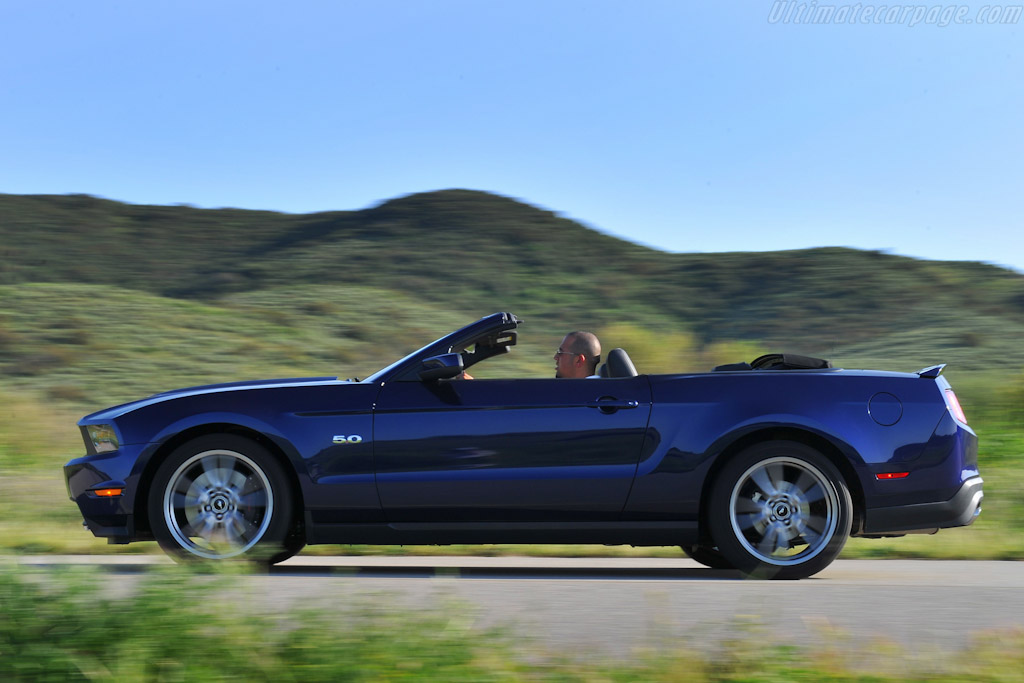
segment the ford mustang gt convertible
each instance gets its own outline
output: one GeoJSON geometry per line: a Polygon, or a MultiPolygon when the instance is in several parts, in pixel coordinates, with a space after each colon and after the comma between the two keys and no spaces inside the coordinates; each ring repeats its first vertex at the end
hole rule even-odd
{"type": "Polygon", "coordinates": [[[597,377],[582,379],[469,379],[465,371],[479,362],[497,363],[515,345],[522,322],[512,314],[495,313],[434,341],[362,381],[326,377],[219,384],[171,391],[97,412],[79,421],[87,453],[64,466],[69,494],[92,532],[114,544],[153,539],[176,558],[251,558],[262,563],[282,561],[308,544],[584,543],[679,546],[699,563],[759,577],[798,579],[819,572],[833,561],[849,536],[887,537],[971,524],[981,510],[982,484],[977,465],[977,441],[940,366],[909,373],[839,369],[818,358],[775,354],[697,374],[641,374],[623,349],[610,351],[597,377]]]}

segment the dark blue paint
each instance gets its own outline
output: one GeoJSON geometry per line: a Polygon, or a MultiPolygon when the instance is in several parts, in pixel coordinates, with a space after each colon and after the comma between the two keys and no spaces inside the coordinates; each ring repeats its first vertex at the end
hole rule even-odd
{"type": "Polygon", "coordinates": [[[376,405],[374,434],[378,487],[388,520],[450,521],[480,519],[511,521],[543,514],[559,519],[617,519],[632,486],[650,411],[650,388],[646,377],[627,379],[562,380],[546,379],[458,381],[443,383],[401,381],[385,384],[376,405]],[[601,398],[636,402],[635,408],[601,409],[601,398]]]}
{"type": "Polygon", "coordinates": [[[902,404],[899,398],[887,392],[880,392],[871,397],[869,403],[868,412],[877,423],[883,426],[891,426],[897,423],[902,416],[903,409],[902,404]]]}

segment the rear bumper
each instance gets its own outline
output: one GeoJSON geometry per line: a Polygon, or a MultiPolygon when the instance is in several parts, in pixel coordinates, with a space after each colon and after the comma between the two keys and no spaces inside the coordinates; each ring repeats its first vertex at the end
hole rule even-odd
{"type": "Polygon", "coordinates": [[[865,511],[865,520],[861,536],[931,532],[946,528],[970,525],[981,512],[981,505],[983,498],[983,480],[979,475],[966,480],[954,496],[948,500],[928,503],[875,508],[870,508],[865,511]]]}

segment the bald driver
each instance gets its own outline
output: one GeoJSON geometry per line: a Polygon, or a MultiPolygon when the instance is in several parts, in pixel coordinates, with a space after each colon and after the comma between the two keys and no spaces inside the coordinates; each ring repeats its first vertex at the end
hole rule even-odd
{"type": "Polygon", "coordinates": [[[601,345],[595,334],[583,331],[573,331],[566,335],[554,355],[556,366],[555,378],[581,378],[596,377],[597,367],[600,361],[601,345]]]}

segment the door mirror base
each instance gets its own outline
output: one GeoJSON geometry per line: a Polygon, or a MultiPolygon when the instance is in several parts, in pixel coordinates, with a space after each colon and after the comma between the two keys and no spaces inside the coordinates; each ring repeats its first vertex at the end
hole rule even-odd
{"type": "Polygon", "coordinates": [[[418,375],[421,380],[426,381],[445,379],[451,379],[461,374],[464,370],[464,362],[461,353],[447,353],[428,358],[422,361],[418,375]]]}

